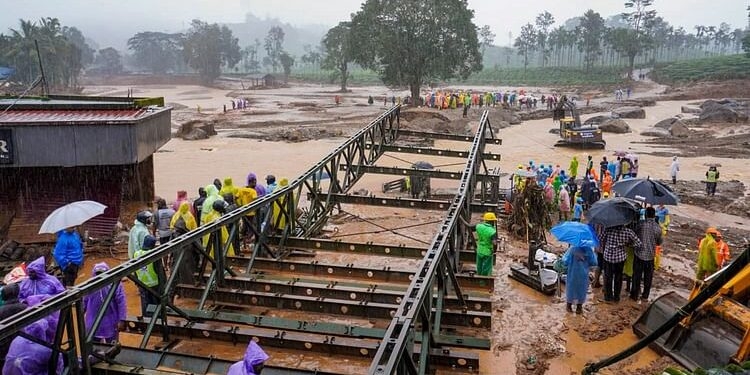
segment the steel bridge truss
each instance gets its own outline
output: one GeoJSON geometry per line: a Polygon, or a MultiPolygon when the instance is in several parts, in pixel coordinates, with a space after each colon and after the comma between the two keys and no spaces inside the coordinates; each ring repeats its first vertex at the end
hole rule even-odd
{"type": "MultiPolygon", "coordinates": [[[[470,295],[471,290],[492,291],[492,278],[459,274],[459,263],[473,260],[471,231],[458,218],[469,221],[473,206],[499,211],[499,175],[489,173],[483,155],[497,161],[498,155],[483,153],[486,142],[501,143],[485,134],[493,134],[485,111],[471,146],[458,193],[448,208],[446,218],[431,245],[423,249],[403,246],[345,243],[346,250],[337,249],[343,243],[309,238],[318,233],[349,191],[385,152],[396,152],[395,143],[399,135],[399,106],[394,106],[358,132],[289,185],[160,246],[137,259],[123,263],[33,307],[0,322],[0,342],[17,334],[50,348],[54,358],[62,354],[66,374],[123,373],[134,371],[152,362],[137,362],[139,350],[148,358],[161,361],[163,356],[196,363],[189,372],[208,373],[221,362],[209,357],[202,362],[193,356],[149,351],[146,347],[150,337],[157,331],[167,342],[171,337],[213,336],[235,342],[252,338],[266,345],[295,343],[301,350],[328,347],[332,350],[353,339],[365,340],[353,351],[373,360],[370,373],[428,373],[431,363],[469,369],[477,369],[478,359],[472,352],[452,351],[441,346],[489,349],[489,340],[446,334],[445,328],[451,326],[487,328],[491,322],[489,299],[470,295]],[[148,307],[152,317],[128,318],[130,329],[144,334],[139,348],[123,348],[124,355],[113,359],[105,356],[93,337],[107,309],[100,309],[91,329],[84,329],[83,297],[109,286],[103,305],[108,307],[122,278],[128,278],[139,287],[158,298],[159,303],[148,307]],[[389,270],[367,270],[348,265],[296,264],[284,259],[296,248],[303,248],[423,258],[415,276],[389,270]],[[209,300],[220,305],[283,307],[297,310],[391,320],[387,329],[368,329],[331,323],[275,318],[244,314],[244,318],[229,314],[219,316],[205,309],[209,300]],[[178,270],[192,251],[203,259],[197,277],[201,286],[176,284],[176,271],[157,289],[146,287],[133,274],[139,268],[174,257],[173,270],[178,270]],[[387,289],[375,283],[364,288],[331,282],[330,286],[317,286],[297,277],[286,284],[264,279],[263,273],[272,267],[290,267],[284,271],[320,272],[375,281],[409,283],[408,289],[387,289]],[[54,342],[48,343],[28,337],[21,329],[51,314],[60,314],[54,342]],[[200,323],[207,321],[243,323],[257,329],[214,332],[200,323]],[[171,300],[175,292],[199,299],[197,310],[185,310],[174,305],[171,300]],[[249,257],[227,257],[229,247],[248,240],[249,257]],[[319,342],[309,337],[311,324],[318,328],[311,333],[327,335],[319,342]],[[230,266],[246,267],[248,277],[239,276],[230,266]],[[250,231],[242,238],[239,232],[240,224],[250,231]],[[229,239],[222,243],[222,231],[228,230],[229,239]],[[205,249],[200,242],[205,236],[209,240],[205,249]]],[[[411,208],[442,209],[435,202],[411,208]]],[[[425,154],[438,155],[437,151],[425,149],[425,154]]],[[[55,363],[50,361],[50,374],[55,372],[55,363]]],[[[293,370],[295,374],[313,373],[302,370],[293,370]]],[[[455,136],[449,140],[466,141],[455,136]]],[[[410,148],[408,153],[421,153],[410,148]]],[[[397,202],[389,206],[404,206],[397,202]]]]}

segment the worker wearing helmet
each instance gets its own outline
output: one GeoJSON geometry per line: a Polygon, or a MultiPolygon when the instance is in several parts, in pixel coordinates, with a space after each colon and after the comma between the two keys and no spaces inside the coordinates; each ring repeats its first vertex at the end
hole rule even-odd
{"type": "Polygon", "coordinates": [[[489,276],[492,274],[493,264],[493,254],[495,249],[495,245],[497,241],[497,232],[496,225],[497,219],[495,214],[491,212],[488,212],[483,215],[483,222],[478,224],[474,227],[476,235],[477,246],[476,253],[476,260],[477,274],[481,276],[489,276]]]}
{"type": "Polygon", "coordinates": [[[721,236],[720,232],[714,227],[708,228],[704,237],[699,244],[699,254],[697,264],[697,272],[696,276],[698,280],[703,280],[718,270],[719,266],[717,262],[718,256],[718,246],[716,238],[721,236]]]}
{"type": "Polygon", "coordinates": [[[730,256],[730,252],[729,248],[727,244],[723,239],[721,232],[717,231],[716,239],[717,247],[717,264],[719,268],[726,266],[729,262],[730,256]]]}

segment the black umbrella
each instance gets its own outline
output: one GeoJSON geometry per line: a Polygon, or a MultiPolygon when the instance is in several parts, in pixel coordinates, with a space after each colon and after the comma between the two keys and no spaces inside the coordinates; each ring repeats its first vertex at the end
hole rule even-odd
{"type": "Polygon", "coordinates": [[[655,205],[663,204],[666,205],[677,205],[679,201],[677,196],[670,187],[660,182],[648,178],[644,179],[630,179],[620,180],[612,186],[612,191],[615,192],[618,196],[633,199],[644,201],[650,204],[655,205]]]}
{"type": "Polygon", "coordinates": [[[629,224],[639,218],[640,211],[640,207],[638,202],[631,199],[619,197],[600,200],[592,205],[585,215],[589,223],[600,224],[606,228],[629,224]]]}

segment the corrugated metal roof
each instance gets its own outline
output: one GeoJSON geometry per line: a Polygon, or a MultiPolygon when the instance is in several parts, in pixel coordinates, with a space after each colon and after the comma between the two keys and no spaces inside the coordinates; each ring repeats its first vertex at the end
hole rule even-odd
{"type": "Polygon", "coordinates": [[[58,123],[95,123],[99,124],[107,122],[130,122],[141,119],[155,112],[144,109],[130,109],[126,110],[11,110],[4,113],[0,113],[0,124],[24,124],[33,125],[37,123],[41,124],[58,123]]]}

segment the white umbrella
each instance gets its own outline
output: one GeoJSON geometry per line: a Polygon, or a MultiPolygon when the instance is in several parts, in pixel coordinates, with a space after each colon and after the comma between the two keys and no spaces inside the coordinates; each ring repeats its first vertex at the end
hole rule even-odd
{"type": "Polygon", "coordinates": [[[107,206],[97,202],[87,200],[74,202],[61,207],[52,212],[44,221],[39,231],[39,234],[49,233],[54,234],[66,228],[77,226],[96,216],[103,214],[107,206]]]}

